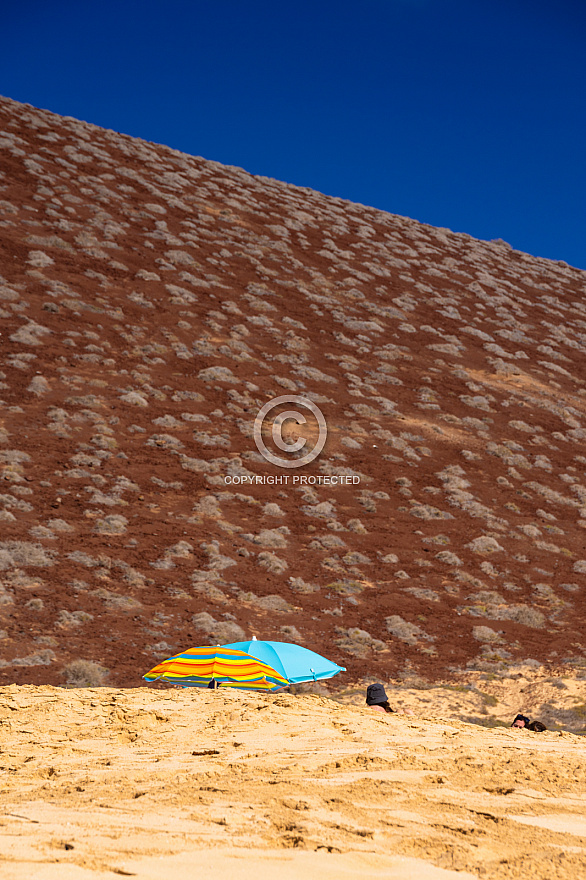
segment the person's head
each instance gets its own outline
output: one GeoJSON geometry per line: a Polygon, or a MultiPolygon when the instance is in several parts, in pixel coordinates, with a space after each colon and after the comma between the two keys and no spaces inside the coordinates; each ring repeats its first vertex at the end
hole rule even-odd
{"type": "Polygon", "coordinates": [[[521,714],[517,714],[511,726],[511,727],[516,728],[523,728],[527,727],[530,723],[530,719],[528,717],[521,714]]]}
{"type": "Polygon", "coordinates": [[[542,722],[538,721],[534,721],[527,725],[527,729],[534,732],[542,732],[547,730],[546,726],[542,722]]]}
{"type": "Polygon", "coordinates": [[[368,706],[380,704],[388,700],[384,686],[379,683],[375,683],[368,686],[366,693],[366,702],[368,706]]]}
{"type": "Polygon", "coordinates": [[[388,712],[392,712],[384,686],[379,683],[375,683],[368,686],[366,694],[366,702],[368,706],[380,706],[388,712]]]}

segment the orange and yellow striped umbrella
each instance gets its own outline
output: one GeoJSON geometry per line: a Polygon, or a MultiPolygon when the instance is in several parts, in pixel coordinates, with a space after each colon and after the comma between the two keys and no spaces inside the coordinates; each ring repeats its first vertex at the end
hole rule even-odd
{"type": "Polygon", "coordinates": [[[176,656],[164,660],[142,677],[148,681],[160,680],[182,686],[191,687],[208,687],[212,681],[223,687],[231,687],[248,690],[275,691],[286,686],[290,683],[269,665],[242,651],[214,646],[210,646],[192,648],[176,656]]]}

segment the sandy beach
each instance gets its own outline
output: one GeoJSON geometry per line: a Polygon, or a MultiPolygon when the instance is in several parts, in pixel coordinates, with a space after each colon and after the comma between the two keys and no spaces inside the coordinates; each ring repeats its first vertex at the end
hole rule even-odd
{"type": "Polygon", "coordinates": [[[449,718],[402,714],[384,715],[314,694],[263,696],[231,691],[82,689],[12,686],[0,690],[1,835],[2,876],[8,880],[96,880],[114,875],[174,880],[211,876],[248,880],[275,876],[325,878],[343,877],[438,878],[578,878],[586,872],[586,761],[583,737],[566,732],[536,734],[499,727],[490,729],[449,718]]]}

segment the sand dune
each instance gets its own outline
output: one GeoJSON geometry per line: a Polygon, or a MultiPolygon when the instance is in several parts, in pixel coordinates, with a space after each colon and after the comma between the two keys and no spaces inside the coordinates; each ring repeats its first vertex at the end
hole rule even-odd
{"type": "Polygon", "coordinates": [[[1,836],[2,877],[8,880],[97,880],[115,875],[172,880],[218,876],[239,880],[312,877],[421,878],[579,878],[586,872],[586,763],[583,738],[562,731],[536,735],[506,728],[486,729],[450,718],[377,714],[316,695],[263,695],[195,690],[99,689],[65,690],[51,687],[11,686],[0,690],[1,836]]]}

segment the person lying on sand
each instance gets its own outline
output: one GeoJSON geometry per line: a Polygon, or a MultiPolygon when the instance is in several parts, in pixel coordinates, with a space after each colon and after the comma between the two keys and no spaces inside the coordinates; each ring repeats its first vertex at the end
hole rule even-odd
{"type": "Polygon", "coordinates": [[[366,703],[370,709],[390,713],[394,711],[389,704],[385,689],[383,685],[379,683],[375,683],[368,686],[366,694],[366,703]]]}
{"type": "Polygon", "coordinates": [[[510,727],[519,728],[523,728],[535,732],[542,732],[547,730],[546,726],[541,722],[536,720],[532,722],[526,715],[518,714],[510,727]]]}

